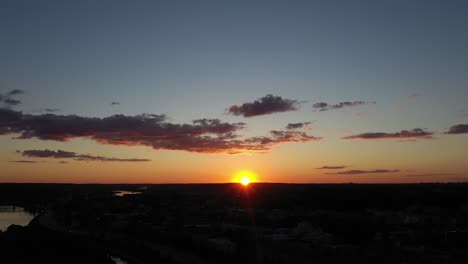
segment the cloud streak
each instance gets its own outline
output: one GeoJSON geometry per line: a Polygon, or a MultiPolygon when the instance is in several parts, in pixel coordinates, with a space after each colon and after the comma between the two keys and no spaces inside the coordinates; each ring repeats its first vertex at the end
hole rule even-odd
{"type": "Polygon", "coordinates": [[[233,154],[242,153],[242,150],[247,150],[251,152],[263,153],[275,146],[280,144],[287,143],[303,143],[317,141],[321,140],[323,138],[309,135],[307,133],[298,131],[288,131],[270,130],[270,136],[253,137],[242,140],[237,140],[232,143],[233,150],[228,153],[233,154]]]}
{"type": "Polygon", "coordinates": [[[66,151],[60,150],[55,151],[46,149],[47,150],[31,150],[19,151],[22,156],[32,158],[43,158],[66,159],[71,159],[79,161],[90,161],[113,162],[146,162],[152,160],[146,159],[128,159],[116,158],[100,156],[96,156],[85,154],[80,154],[73,152],[66,151]]]}
{"type": "Polygon", "coordinates": [[[319,168],[315,168],[318,169],[330,170],[343,169],[347,167],[348,166],[328,166],[326,165],[319,168]]]}
{"type": "Polygon", "coordinates": [[[147,146],[157,149],[180,150],[203,153],[230,153],[253,152],[263,152],[278,144],[289,142],[305,142],[318,140],[321,138],[310,136],[303,132],[293,131],[271,131],[269,136],[259,137],[243,138],[236,133],[245,127],[245,123],[228,123],[215,119],[201,119],[195,120],[190,124],[178,124],[167,122],[165,115],[144,114],[135,116],[115,115],[103,118],[89,117],[83,117],[75,115],[64,115],[46,114],[38,115],[26,114],[8,109],[0,109],[0,135],[17,134],[16,139],[30,139],[35,138],[43,140],[66,141],[76,138],[87,138],[102,144],[133,146],[147,146]]]}
{"type": "Polygon", "coordinates": [[[378,169],[376,170],[352,170],[344,171],[333,173],[326,173],[328,174],[347,175],[352,175],[367,174],[371,174],[386,173],[390,173],[399,172],[399,170],[390,170],[378,169]]]}
{"type": "Polygon", "coordinates": [[[288,126],[287,124],[286,129],[290,130],[306,128],[310,127],[311,123],[312,122],[304,122],[300,123],[288,123],[288,126]]]}
{"type": "Polygon", "coordinates": [[[351,107],[356,106],[369,104],[371,103],[375,104],[375,102],[357,101],[343,101],[345,102],[340,102],[336,104],[332,104],[325,102],[320,102],[313,104],[313,106],[312,107],[316,110],[321,112],[331,110],[341,109],[347,107],[351,107]]]}
{"type": "Polygon", "coordinates": [[[279,96],[274,96],[269,94],[253,102],[247,102],[240,105],[231,105],[228,109],[228,113],[237,116],[251,117],[289,111],[296,111],[300,108],[298,100],[285,99],[279,96]]]}
{"type": "Polygon", "coordinates": [[[44,108],[44,111],[49,113],[53,113],[58,112],[61,110],[58,108],[44,108]]]}
{"type": "Polygon", "coordinates": [[[15,160],[11,161],[8,162],[12,163],[17,163],[32,164],[39,163],[38,161],[26,160],[15,160]]]}
{"type": "Polygon", "coordinates": [[[272,130],[271,132],[270,130],[271,137],[258,137],[253,139],[260,139],[262,140],[258,140],[264,144],[274,143],[295,142],[302,142],[317,141],[322,139],[321,137],[317,137],[311,136],[304,132],[296,131],[286,131],[272,130]]]}
{"type": "Polygon", "coordinates": [[[444,176],[448,176],[455,175],[457,174],[449,173],[428,173],[424,174],[414,174],[404,175],[407,177],[427,177],[444,176]]]}
{"type": "Polygon", "coordinates": [[[434,132],[428,132],[424,130],[419,128],[416,128],[412,130],[402,130],[399,132],[392,133],[376,132],[369,132],[345,137],[342,139],[363,139],[367,140],[372,139],[409,139],[413,138],[424,139],[435,139],[433,136],[434,132]]]}

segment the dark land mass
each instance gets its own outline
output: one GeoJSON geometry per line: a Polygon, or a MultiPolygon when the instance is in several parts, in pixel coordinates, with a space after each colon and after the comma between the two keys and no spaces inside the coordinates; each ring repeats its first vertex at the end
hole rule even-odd
{"type": "Polygon", "coordinates": [[[236,184],[95,185],[51,184],[0,184],[0,204],[21,206],[37,215],[28,227],[12,226],[0,235],[1,263],[114,263],[109,256],[118,257],[129,263],[362,263],[468,263],[468,183],[438,184],[282,184],[256,183],[246,187],[236,184]],[[116,190],[136,193],[120,196],[114,195],[116,190]]]}

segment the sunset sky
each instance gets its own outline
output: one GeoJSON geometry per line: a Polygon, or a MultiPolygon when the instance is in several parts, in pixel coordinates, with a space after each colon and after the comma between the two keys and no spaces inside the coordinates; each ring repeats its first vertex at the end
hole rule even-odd
{"type": "Polygon", "coordinates": [[[301,183],[369,182],[378,183],[411,182],[455,182],[468,181],[468,1],[394,0],[342,1],[68,1],[2,0],[0,11],[0,182],[139,183],[230,182],[240,170],[255,172],[258,181],[301,183]]]}

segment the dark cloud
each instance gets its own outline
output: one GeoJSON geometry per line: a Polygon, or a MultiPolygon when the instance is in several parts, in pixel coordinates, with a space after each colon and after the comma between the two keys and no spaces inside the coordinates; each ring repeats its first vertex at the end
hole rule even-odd
{"type": "Polygon", "coordinates": [[[324,165],[326,166],[323,166],[319,168],[316,169],[324,169],[329,170],[342,169],[348,167],[346,166],[330,166],[324,165]]]}
{"type": "Polygon", "coordinates": [[[318,102],[317,104],[316,102],[313,106],[313,108],[319,109],[323,108],[327,108],[329,105],[328,103],[324,102],[318,102]]]}
{"type": "Polygon", "coordinates": [[[45,140],[65,141],[75,138],[87,138],[103,144],[134,146],[138,145],[149,146],[155,149],[182,150],[193,152],[210,153],[235,153],[255,151],[262,152],[267,150],[274,145],[286,142],[304,142],[321,139],[296,131],[271,131],[270,136],[265,137],[242,138],[235,133],[244,128],[245,123],[228,123],[215,119],[201,119],[195,120],[190,124],[176,124],[167,122],[165,115],[144,114],[135,116],[115,115],[103,118],[84,117],[73,115],[62,115],[48,114],[36,115],[26,114],[8,109],[0,109],[0,135],[11,134],[18,134],[17,139],[29,139],[34,138],[45,140]]]}
{"type": "Polygon", "coordinates": [[[11,96],[24,94],[24,91],[19,89],[15,89],[10,91],[7,93],[7,96],[11,96]]]}
{"type": "Polygon", "coordinates": [[[279,96],[274,96],[269,94],[253,102],[248,102],[241,105],[233,105],[228,108],[228,113],[238,116],[250,117],[275,113],[280,112],[295,111],[299,109],[299,103],[297,100],[285,99],[279,96]]]}
{"type": "Polygon", "coordinates": [[[14,98],[13,97],[17,95],[20,95],[24,93],[24,91],[17,89],[10,91],[5,94],[0,94],[0,103],[2,103],[5,107],[9,107],[14,106],[21,104],[21,101],[14,98]]]}
{"type": "Polygon", "coordinates": [[[0,108],[0,128],[3,123],[13,122],[14,121],[18,121],[22,119],[23,115],[21,112],[19,112],[9,109],[0,108]]]}
{"type": "Polygon", "coordinates": [[[460,124],[450,127],[449,130],[444,134],[463,134],[468,133],[468,124],[460,124]]]}
{"type": "Polygon", "coordinates": [[[16,99],[8,98],[7,97],[4,101],[5,104],[11,106],[13,106],[21,104],[21,101],[16,99]]]}
{"type": "Polygon", "coordinates": [[[349,175],[365,174],[378,173],[388,173],[399,172],[399,170],[388,170],[378,169],[376,170],[368,170],[370,171],[364,170],[352,170],[344,171],[333,173],[326,173],[328,174],[332,174],[349,175]]]}
{"type": "Polygon", "coordinates": [[[19,123],[17,122],[21,122],[23,116],[21,112],[17,112],[9,109],[4,109],[0,108],[0,135],[10,134],[14,132],[13,130],[17,128],[15,126],[19,123]]]}
{"type": "Polygon", "coordinates": [[[416,128],[412,130],[403,130],[399,132],[394,133],[372,132],[365,133],[349,136],[343,138],[345,139],[405,139],[412,138],[431,139],[435,139],[433,136],[434,132],[428,132],[420,128],[416,128]]]}
{"type": "Polygon", "coordinates": [[[85,154],[78,154],[74,152],[59,150],[55,151],[45,149],[47,150],[31,150],[19,151],[24,157],[35,158],[43,158],[66,159],[72,159],[80,161],[92,161],[115,162],[145,162],[151,160],[145,159],[130,159],[112,158],[100,156],[96,156],[85,154]]]}
{"type": "Polygon", "coordinates": [[[111,101],[111,106],[121,105],[120,104],[120,102],[117,102],[113,101],[112,103],[111,101]]]}
{"type": "Polygon", "coordinates": [[[336,104],[330,104],[326,102],[320,102],[313,104],[313,108],[319,111],[324,111],[336,109],[340,109],[346,107],[350,107],[355,106],[368,104],[372,103],[376,103],[375,102],[355,101],[347,101],[343,102],[340,102],[336,104]]]}
{"type": "Polygon", "coordinates": [[[305,122],[301,123],[289,123],[286,127],[286,129],[290,130],[297,129],[305,128],[309,126],[310,126],[311,122],[305,122]]]}

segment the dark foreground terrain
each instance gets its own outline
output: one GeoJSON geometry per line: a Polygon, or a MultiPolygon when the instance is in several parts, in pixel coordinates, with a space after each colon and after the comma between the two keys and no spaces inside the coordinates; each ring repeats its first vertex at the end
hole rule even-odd
{"type": "Polygon", "coordinates": [[[16,205],[38,214],[28,227],[12,226],[0,235],[0,263],[114,263],[117,257],[125,261],[121,263],[468,263],[468,184],[455,184],[367,185],[350,184],[324,185],[253,184],[246,187],[235,184],[165,185],[75,185],[53,184],[0,184],[0,205],[16,205]],[[116,189],[135,193],[121,196],[115,195],[116,189]]]}

